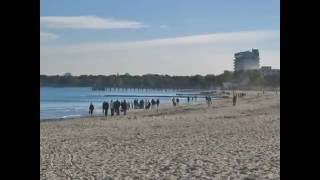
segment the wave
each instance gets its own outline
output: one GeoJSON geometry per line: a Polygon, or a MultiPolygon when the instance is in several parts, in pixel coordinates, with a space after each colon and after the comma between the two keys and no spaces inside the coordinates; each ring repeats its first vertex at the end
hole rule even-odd
{"type": "Polygon", "coordinates": [[[84,115],[77,114],[75,115],[68,115],[61,117],[64,119],[70,118],[79,117],[83,116],[84,115]]]}

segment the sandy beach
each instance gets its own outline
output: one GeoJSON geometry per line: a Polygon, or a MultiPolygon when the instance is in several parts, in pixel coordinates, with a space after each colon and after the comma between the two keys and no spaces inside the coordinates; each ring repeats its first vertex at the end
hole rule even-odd
{"type": "Polygon", "coordinates": [[[238,99],[237,106],[232,106],[232,99],[222,99],[214,101],[210,108],[205,103],[193,105],[184,105],[174,108],[165,106],[157,110],[130,111],[126,116],[111,117],[107,119],[103,117],[83,118],[61,121],[40,122],[40,164],[40,179],[173,179],[280,179],[280,95],[269,92],[259,96],[255,92],[238,99]]]}

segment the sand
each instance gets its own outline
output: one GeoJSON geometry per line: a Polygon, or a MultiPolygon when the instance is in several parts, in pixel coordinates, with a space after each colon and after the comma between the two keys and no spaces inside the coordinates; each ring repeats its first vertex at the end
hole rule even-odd
{"type": "Polygon", "coordinates": [[[256,92],[239,99],[236,107],[232,106],[232,99],[222,99],[213,102],[212,106],[208,108],[205,103],[193,105],[182,105],[173,109],[165,106],[158,111],[140,111],[128,112],[127,116],[122,116],[105,119],[101,117],[76,119],[52,122],[41,122],[40,145],[41,156],[40,179],[184,179],[280,179],[280,96],[274,93],[268,92],[258,97],[256,92]]]}

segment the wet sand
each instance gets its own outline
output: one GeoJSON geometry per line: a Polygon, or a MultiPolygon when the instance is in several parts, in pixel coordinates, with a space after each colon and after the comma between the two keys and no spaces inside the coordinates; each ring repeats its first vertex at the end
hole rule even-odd
{"type": "Polygon", "coordinates": [[[72,119],[63,121],[40,122],[40,154],[41,160],[40,175],[41,179],[280,179],[280,96],[269,92],[264,95],[257,96],[257,92],[238,99],[238,106],[232,106],[232,99],[223,99],[214,101],[211,107],[207,107],[206,103],[194,105],[185,105],[174,108],[163,107],[158,111],[131,111],[125,116],[114,117],[106,119],[102,117],[72,119]]]}

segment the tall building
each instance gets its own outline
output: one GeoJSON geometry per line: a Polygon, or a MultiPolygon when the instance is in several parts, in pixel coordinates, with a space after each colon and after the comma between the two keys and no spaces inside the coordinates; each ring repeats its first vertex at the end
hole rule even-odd
{"type": "Polygon", "coordinates": [[[241,71],[250,70],[259,69],[259,62],[260,58],[259,57],[259,53],[258,49],[252,49],[252,51],[247,51],[236,53],[235,52],[234,58],[235,56],[234,63],[234,71],[241,71]]]}

